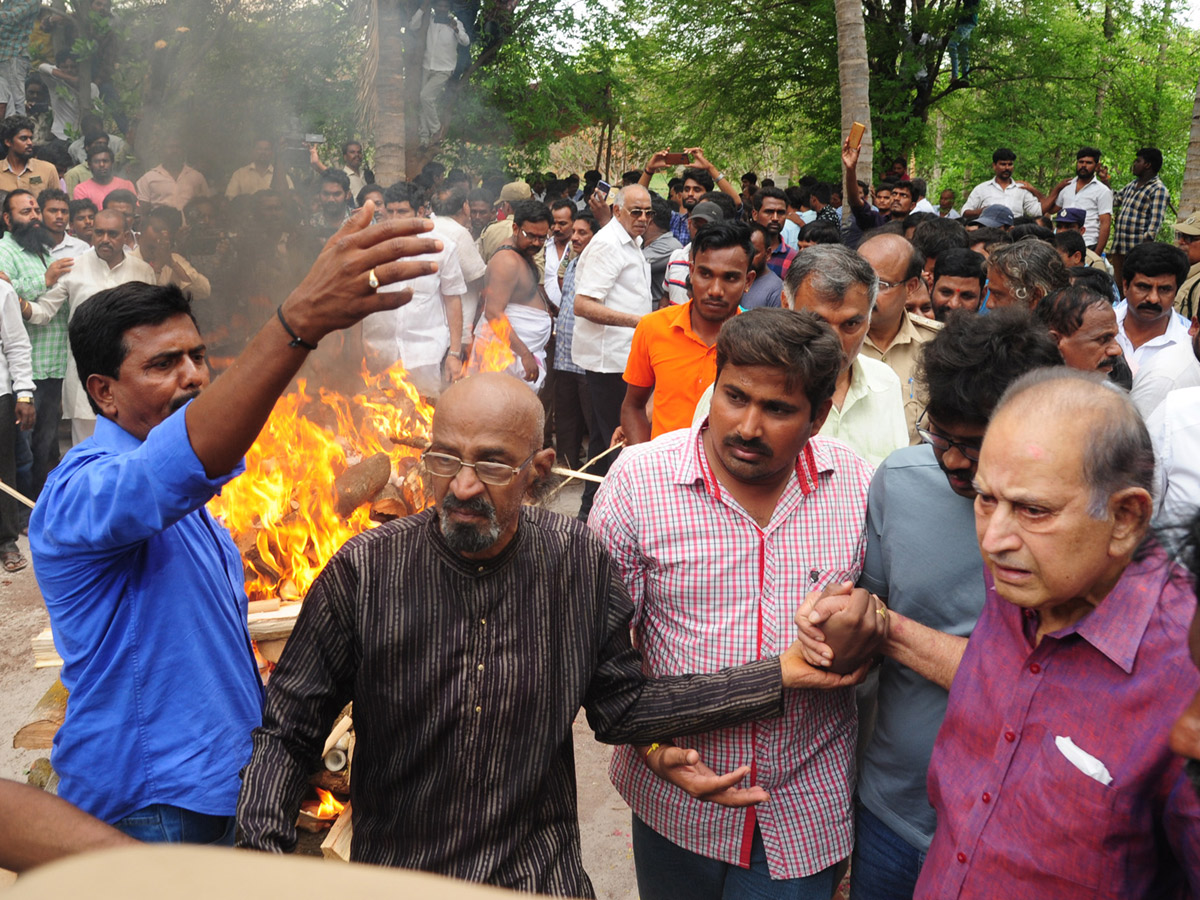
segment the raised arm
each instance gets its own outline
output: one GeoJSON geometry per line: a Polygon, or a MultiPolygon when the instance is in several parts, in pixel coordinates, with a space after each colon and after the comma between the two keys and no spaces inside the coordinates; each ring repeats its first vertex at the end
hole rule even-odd
{"type": "Polygon", "coordinates": [[[367,281],[372,270],[381,286],[431,273],[438,269],[435,262],[410,260],[406,257],[440,251],[442,242],[421,236],[433,227],[426,219],[391,220],[371,226],[374,204],[369,201],[325,245],[311,270],[281,306],[282,317],[272,316],[225,373],[216,379],[185,411],[190,444],[211,479],[232,471],[256,438],[278,398],[310,352],[299,340],[313,347],[327,334],[353,325],[373,312],[398,308],[411,300],[411,290],[377,293],[367,281]]]}
{"type": "Polygon", "coordinates": [[[732,198],[738,208],[742,205],[742,200],[737,188],[710,162],[706,159],[700,147],[687,148],[685,152],[691,155],[693,165],[705,169],[712,176],[717,188],[732,198]]]}

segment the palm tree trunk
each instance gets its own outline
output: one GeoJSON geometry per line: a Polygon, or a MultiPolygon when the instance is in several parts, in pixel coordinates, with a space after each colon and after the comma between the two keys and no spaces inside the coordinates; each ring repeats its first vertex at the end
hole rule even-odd
{"type": "Polygon", "coordinates": [[[401,0],[376,0],[378,52],[374,83],[376,97],[375,138],[375,172],[378,183],[388,185],[403,179],[406,174],[406,101],[405,68],[406,56],[403,30],[408,25],[401,0]]]}
{"type": "Polygon", "coordinates": [[[1190,137],[1178,210],[1181,218],[1200,211],[1200,81],[1198,84],[1193,110],[1190,137]]]}
{"type": "MultiPolygon", "coordinates": [[[[869,93],[869,73],[862,0],[835,0],[838,47],[838,64],[841,107],[842,138],[844,142],[853,123],[857,121],[866,126],[858,166],[858,177],[870,184],[873,180],[873,145],[869,93]]],[[[843,196],[849,196],[844,188],[843,196]]]]}

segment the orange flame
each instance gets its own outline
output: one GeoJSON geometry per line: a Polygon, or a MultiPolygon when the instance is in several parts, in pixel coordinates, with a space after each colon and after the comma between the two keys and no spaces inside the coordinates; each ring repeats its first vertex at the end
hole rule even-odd
{"type": "Polygon", "coordinates": [[[312,814],[322,819],[335,818],[343,811],[344,805],[335,798],[333,794],[316,786],[315,789],[321,802],[312,814]]]}
{"type": "Polygon", "coordinates": [[[246,456],[246,472],[230,482],[208,507],[231,531],[244,560],[247,592],[250,600],[278,597],[285,602],[301,598],[334,553],[351,537],[377,524],[370,519],[370,505],[364,503],[345,518],[338,513],[334,481],[349,465],[383,451],[391,462],[391,481],[409,512],[419,511],[430,503],[415,464],[421,448],[427,444],[432,411],[408,381],[399,364],[375,377],[363,372],[364,390],[350,397],[321,389],[317,400],[308,393],[304,382],[278,401],[261,434],[246,456]]]}
{"type": "Polygon", "coordinates": [[[483,372],[497,372],[504,371],[516,361],[510,342],[511,326],[506,317],[488,321],[492,337],[486,340],[483,336],[476,336],[472,348],[471,357],[467,367],[468,373],[483,372]]]}

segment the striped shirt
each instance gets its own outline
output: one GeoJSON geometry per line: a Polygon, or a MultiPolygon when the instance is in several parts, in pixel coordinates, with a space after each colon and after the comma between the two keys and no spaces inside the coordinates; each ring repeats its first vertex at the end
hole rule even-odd
{"type": "Polygon", "coordinates": [[[641,657],[630,645],[631,603],[609,556],[581,522],[525,506],[516,535],[496,558],[467,560],[444,543],[435,510],[390,522],[351,540],[334,557],[309,591],[287,649],[270,680],[262,727],[254,732],[254,753],[246,771],[237,814],[242,846],[279,852],[294,848],[297,807],[335,716],[352,699],[357,739],[352,786],[355,861],[424,870],[527,892],[590,897],[593,889],[582,867],[571,725],[582,705],[598,738],[608,742],[645,742],[782,712],[781,674],[777,658],[711,677],[645,681],[641,657]]]}
{"type": "Polygon", "coordinates": [[[40,9],[40,0],[7,0],[0,9],[0,60],[8,60],[16,58],[28,59],[30,38],[40,9]]]}
{"type": "MultiPolygon", "coordinates": [[[[651,677],[714,671],[783,652],[796,634],[792,619],[806,592],[834,582],[857,581],[865,559],[867,498],[872,469],[842,443],[815,437],[806,444],[768,525],[763,529],[718,483],[705,457],[701,426],[668,434],[622,451],[598,493],[588,524],[609,548],[634,601],[634,628],[651,677]]],[[[657,832],[692,853],[747,867],[756,823],[761,831],[772,879],[809,876],[849,856],[852,840],[852,798],[857,722],[853,688],[834,690],[785,691],[785,716],[718,731],[675,734],[678,745],[695,748],[708,766],[721,774],[749,764],[748,784],[764,786],[771,794],[770,804],[738,810],[696,800],[682,790],[654,777],[631,746],[615,751],[609,776],[634,813],[657,832]]]]}
{"type": "Polygon", "coordinates": [[[1157,176],[1141,187],[1136,179],[1121,188],[1114,196],[1114,205],[1117,209],[1110,253],[1126,253],[1139,243],[1155,240],[1162,225],[1169,202],[1169,191],[1157,176]]]}

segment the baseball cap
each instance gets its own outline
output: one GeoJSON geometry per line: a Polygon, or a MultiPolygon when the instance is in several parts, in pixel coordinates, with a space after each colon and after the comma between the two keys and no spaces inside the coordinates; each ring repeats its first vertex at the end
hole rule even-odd
{"type": "Polygon", "coordinates": [[[532,199],[532,191],[529,185],[523,181],[516,181],[505,184],[495,205],[505,202],[514,203],[519,201],[532,199]]]}
{"type": "Polygon", "coordinates": [[[724,216],[720,207],[715,203],[711,201],[701,201],[695,205],[690,214],[690,218],[703,220],[708,223],[719,222],[724,221],[724,216]]]}
{"type": "Polygon", "coordinates": [[[1011,209],[1001,203],[986,207],[974,223],[987,227],[1005,227],[1012,226],[1014,219],[1011,209]]]}
{"type": "Polygon", "coordinates": [[[1064,208],[1056,215],[1054,220],[1056,224],[1066,224],[1082,226],[1086,223],[1086,214],[1084,210],[1077,208],[1064,208]]]}
{"type": "Polygon", "coordinates": [[[1200,235],[1200,213],[1189,216],[1183,220],[1179,221],[1173,226],[1176,233],[1180,233],[1192,236],[1200,235]]]}

